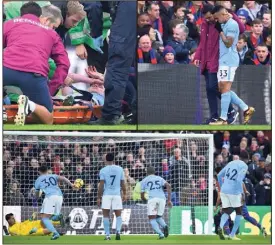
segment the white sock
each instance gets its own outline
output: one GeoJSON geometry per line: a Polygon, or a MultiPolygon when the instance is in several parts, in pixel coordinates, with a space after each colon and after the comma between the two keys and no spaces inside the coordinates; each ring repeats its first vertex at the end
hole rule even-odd
{"type": "Polygon", "coordinates": [[[29,108],[32,113],[34,112],[36,108],[36,104],[33,102],[29,100],[28,102],[29,108]]]}

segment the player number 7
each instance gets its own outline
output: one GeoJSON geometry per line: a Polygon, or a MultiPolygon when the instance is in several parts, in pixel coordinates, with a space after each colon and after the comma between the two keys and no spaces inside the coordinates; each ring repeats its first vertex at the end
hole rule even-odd
{"type": "Polygon", "coordinates": [[[113,185],[114,181],[116,177],[116,175],[112,175],[110,176],[112,179],[111,185],[113,185]]]}

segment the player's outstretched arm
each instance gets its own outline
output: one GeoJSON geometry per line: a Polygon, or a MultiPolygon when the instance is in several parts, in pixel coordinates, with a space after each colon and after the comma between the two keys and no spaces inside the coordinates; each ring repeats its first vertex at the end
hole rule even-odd
{"type": "Polygon", "coordinates": [[[167,182],[166,181],[165,186],[167,190],[167,203],[168,207],[172,207],[173,205],[171,201],[171,185],[167,182]]]}
{"type": "Polygon", "coordinates": [[[58,176],[58,180],[59,180],[66,183],[68,185],[73,188],[75,188],[75,185],[73,183],[72,184],[70,180],[63,176],[58,176]]]}
{"type": "Polygon", "coordinates": [[[98,189],[98,193],[97,204],[100,208],[101,199],[103,194],[104,186],[104,180],[100,180],[99,186],[98,189]]]}

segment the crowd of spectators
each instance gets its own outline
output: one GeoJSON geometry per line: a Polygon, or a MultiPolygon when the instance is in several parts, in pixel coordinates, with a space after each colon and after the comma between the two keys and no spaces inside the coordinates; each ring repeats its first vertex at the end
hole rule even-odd
{"type": "MultiPolygon", "coordinates": [[[[119,165],[124,169],[127,192],[127,200],[125,204],[142,203],[140,195],[141,189],[140,182],[146,175],[146,167],[150,165],[156,169],[156,174],[162,177],[172,185],[172,201],[175,206],[182,205],[208,205],[208,170],[209,164],[208,157],[209,147],[206,140],[196,138],[188,140],[176,139],[166,139],[144,140],[140,139],[120,141],[116,138],[94,137],[85,143],[73,143],[77,140],[52,136],[43,142],[38,136],[33,136],[27,143],[21,138],[4,141],[3,158],[4,180],[3,178],[4,205],[15,205],[38,206],[43,199],[36,200],[34,194],[34,183],[39,174],[38,167],[46,164],[52,173],[66,176],[72,181],[78,178],[84,179],[84,186],[79,190],[72,190],[66,186],[61,185],[64,195],[64,206],[74,206],[96,205],[97,189],[99,181],[99,171],[104,165],[105,154],[112,151],[115,155],[115,163],[119,165]]],[[[247,205],[271,205],[271,174],[272,170],[271,157],[271,131],[236,132],[227,132],[212,132],[214,136],[214,177],[230,160],[237,159],[239,152],[245,152],[249,155],[248,170],[245,180],[246,187],[250,194],[247,198],[247,205]]],[[[216,205],[217,191],[214,180],[214,196],[213,205],[216,205]]]]}
{"type": "Polygon", "coordinates": [[[137,57],[138,63],[144,63],[157,64],[161,63],[176,64],[193,64],[195,55],[200,42],[201,27],[203,22],[207,21],[205,17],[209,10],[208,5],[221,5],[225,7],[233,18],[238,21],[240,32],[239,41],[237,45],[237,50],[240,56],[240,64],[249,65],[271,65],[271,1],[262,1],[259,3],[256,1],[138,1],[138,29],[137,33],[138,43],[137,57]]]}

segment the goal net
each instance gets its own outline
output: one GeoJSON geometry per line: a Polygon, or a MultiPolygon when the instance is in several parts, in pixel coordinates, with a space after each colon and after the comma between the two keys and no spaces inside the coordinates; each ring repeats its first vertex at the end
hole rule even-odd
{"type": "MultiPolygon", "coordinates": [[[[171,184],[173,208],[165,210],[164,218],[169,225],[170,234],[213,234],[213,136],[209,134],[121,133],[39,132],[6,132],[4,134],[3,164],[4,168],[4,192],[3,196],[4,206],[4,216],[8,213],[14,213],[17,220],[22,221],[26,220],[35,212],[40,212],[43,196],[37,201],[34,196],[34,183],[38,175],[38,166],[47,165],[52,173],[65,176],[73,182],[80,177],[84,182],[84,186],[79,190],[73,190],[64,184],[60,185],[64,195],[62,211],[65,217],[70,217],[70,221],[63,231],[67,234],[104,234],[102,212],[96,205],[100,169],[104,166],[104,158],[106,153],[111,152],[115,153],[115,163],[124,169],[127,192],[127,201],[123,204],[122,221],[123,219],[122,234],[154,234],[148,221],[146,204],[141,199],[140,193],[141,189],[140,182],[146,175],[146,166],[154,166],[157,175],[161,176],[171,184]]],[[[115,233],[115,218],[113,214],[110,216],[112,233],[115,233]]]]}

